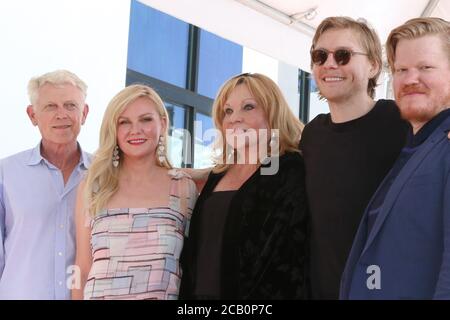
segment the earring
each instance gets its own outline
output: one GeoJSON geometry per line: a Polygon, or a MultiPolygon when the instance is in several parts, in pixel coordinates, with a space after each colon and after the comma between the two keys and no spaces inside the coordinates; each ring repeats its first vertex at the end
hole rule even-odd
{"type": "Polygon", "coordinates": [[[120,158],[119,153],[119,149],[118,145],[116,145],[113,152],[112,161],[113,166],[116,168],[119,166],[119,162],[120,158]]]}
{"type": "Polygon", "coordinates": [[[164,137],[162,136],[159,137],[159,138],[157,150],[158,162],[159,160],[160,165],[163,165],[166,160],[165,147],[164,141],[164,137]]]}
{"type": "Polygon", "coordinates": [[[226,147],[225,151],[226,153],[225,164],[235,164],[235,153],[236,153],[235,149],[231,146],[227,144],[226,147]]]}

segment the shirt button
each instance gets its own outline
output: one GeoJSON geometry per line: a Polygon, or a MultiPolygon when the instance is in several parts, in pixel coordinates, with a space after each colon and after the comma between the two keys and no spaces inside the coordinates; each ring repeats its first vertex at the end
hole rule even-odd
{"type": "Polygon", "coordinates": [[[64,225],[61,224],[60,227],[60,229],[64,229],[64,225]]]}
{"type": "Polygon", "coordinates": [[[63,282],[61,281],[59,281],[59,286],[62,286],[63,284],[63,282]]]}
{"type": "Polygon", "coordinates": [[[61,256],[62,256],[62,252],[58,252],[58,255],[61,256]]]}

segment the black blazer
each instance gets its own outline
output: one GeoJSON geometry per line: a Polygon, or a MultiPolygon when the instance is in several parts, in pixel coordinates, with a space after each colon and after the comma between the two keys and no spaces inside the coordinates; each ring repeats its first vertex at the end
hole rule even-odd
{"type": "MultiPolygon", "coordinates": [[[[225,224],[222,248],[218,248],[221,252],[222,265],[220,278],[221,286],[221,299],[304,299],[307,295],[306,281],[307,253],[307,237],[310,220],[306,201],[304,164],[302,156],[298,153],[287,153],[279,158],[279,171],[274,175],[261,175],[261,168],[247,180],[233,197],[225,224]]],[[[193,211],[189,233],[189,237],[185,240],[181,258],[181,263],[183,272],[180,290],[180,299],[192,299],[196,266],[194,265],[196,260],[198,235],[201,217],[204,202],[224,175],[211,173],[193,211]]],[[[270,164],[261,166],[268,167],[270,164]]]]}

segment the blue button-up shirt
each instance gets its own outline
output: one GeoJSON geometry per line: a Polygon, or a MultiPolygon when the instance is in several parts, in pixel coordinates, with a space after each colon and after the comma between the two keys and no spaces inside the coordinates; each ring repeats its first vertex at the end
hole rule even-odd
{"type": "Polygon", "coordinates": [[[19,153],[0,161],[0,299],[70,299],[70,290],[67,284],[70,274],[67,269],[74,264],[75,254],[75,230],[74,215],[77,187],[90,163],[90,155],[82,151],[80,161],[72,173],[65,186],[61,171],[41,156],[39,144],[36,148],[19,153]]]}

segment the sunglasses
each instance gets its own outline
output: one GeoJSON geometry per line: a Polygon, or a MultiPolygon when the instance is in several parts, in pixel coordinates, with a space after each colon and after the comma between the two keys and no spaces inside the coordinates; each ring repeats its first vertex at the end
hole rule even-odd
{"type": "Polygon", "coordinates": [[[352,55],[363,55],[368,56],[368,54],[363,53],[350,50],[351,49],[339,49],[335,51],[331,51],[324,49],[316,49],[311,51],[311,59],[314,64],[320,66],[324,64],[327,60],[330,53],[333,54],[334,59],[338,65],[342,66],[346,65],[350,62],[352,55]]]}

